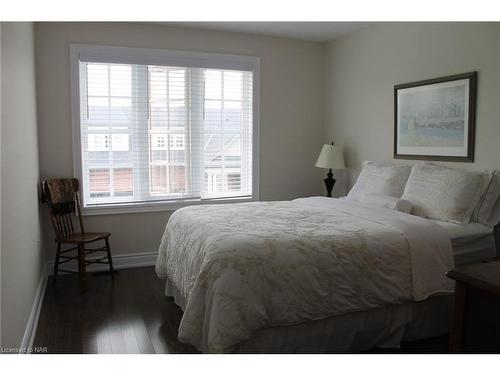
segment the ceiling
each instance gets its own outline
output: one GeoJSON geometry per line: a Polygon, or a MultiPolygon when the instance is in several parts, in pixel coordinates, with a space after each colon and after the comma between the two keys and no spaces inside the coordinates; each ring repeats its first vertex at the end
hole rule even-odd
{"type": "Polygon", "coordinates": [[[283,37],[308,41],[323,42],[329,41],[343,35],[351,33],[371,24],[370,22],[161,22],[166,25],[222,31],[237,32],[266,35],[270,36],[283,37]]]}

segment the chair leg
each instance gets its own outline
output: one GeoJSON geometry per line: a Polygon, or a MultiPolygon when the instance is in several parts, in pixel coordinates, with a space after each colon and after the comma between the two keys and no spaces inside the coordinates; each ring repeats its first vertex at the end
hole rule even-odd
{"type": "Polygon", "coordinates": [[[53,272],[54,280],[57,278],[59,262],[61,249],[61,243],[57,243],[56,255],[55,257],[54,268],[53,272]]]}
{"type": "Polygon", "coordinates": [[[84,244],[78,244],[78,256],[79,274],[80,280],[85,280],[86,276],[86,268],[85,257],[84,244]]]}
{"type": "Polygon", "coordinates": [[[108,259],[109,269],[110,273],[113,273],[114,271],[113,267],[112,260],[111,252],[109,242],[109,238],[105,238],[106,248],[107,255],[108,259]]]}

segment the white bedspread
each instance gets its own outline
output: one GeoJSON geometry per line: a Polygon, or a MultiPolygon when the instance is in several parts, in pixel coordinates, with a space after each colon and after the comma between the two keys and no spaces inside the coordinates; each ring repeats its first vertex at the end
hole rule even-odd
{"type": "Polygon", "coordinates": [[[185,299],[186,306],[179,330],[179,340],[192,344],[204,352],[231,352],[237,344],[250,338],[254,332],[265,327],[297,324],[307,320],[315,320],[356,311],[369,310],[410,300],[421,300],[439,292],[453,292],[453,283],[443,274],[454,266],[450,240],[444,231],[429,220],[383,208],[365,206],[356,202],[320,197],[311,197],[292,201],[193,206],[178,210],[170,217],[161,242],[156,268],[157,275],[172,282],[185,299]]]}

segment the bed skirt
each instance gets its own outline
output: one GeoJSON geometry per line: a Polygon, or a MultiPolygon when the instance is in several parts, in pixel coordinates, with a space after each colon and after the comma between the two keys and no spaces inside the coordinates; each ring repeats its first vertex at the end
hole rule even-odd
{"type": "MultiPolygon", "coordinates": [[[[420,340],[443,335],[449,332],[453,303],[453,296],[448,294],[430,297],[423,301],[405,303],[374,310],[345,314],[315,321],[309,321],[295,325],[270,327],[257,331],[251,339],[239,344],[236,352],[241,353],[354,353],[374,348],[399,348],[402,342],[420,340]]],[[[171,281],[167,279],[165,291],[166,296],[173,297],[176,304],[184,311],[186,303],[185,298],[171,281]]]]}

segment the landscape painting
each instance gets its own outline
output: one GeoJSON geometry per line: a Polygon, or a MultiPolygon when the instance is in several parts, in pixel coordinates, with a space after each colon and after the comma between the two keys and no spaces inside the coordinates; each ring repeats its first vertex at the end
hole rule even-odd
{"type": "Polygon", "coordinates": [[[476,72],[406,84],[395,86],[394,92],[395,98],[395,123],[394,158],[460,161],[473,161],[475,102],[475,82],[476,72]]]}

